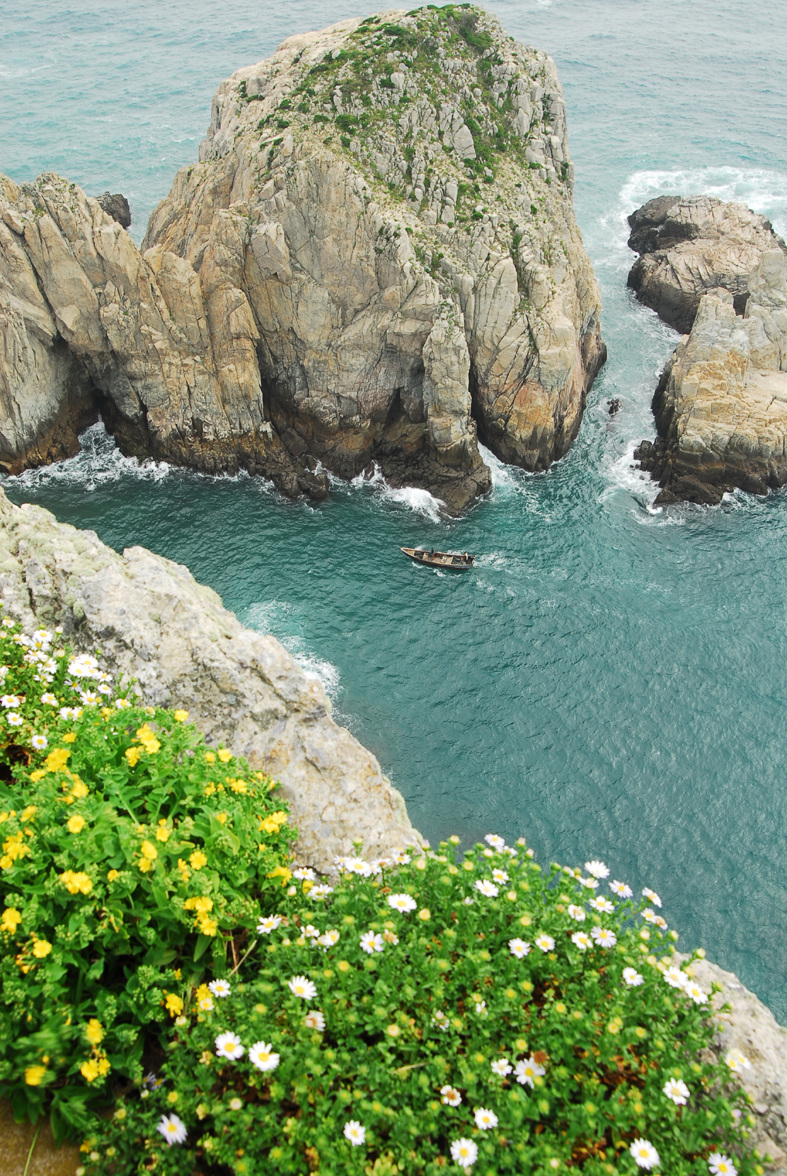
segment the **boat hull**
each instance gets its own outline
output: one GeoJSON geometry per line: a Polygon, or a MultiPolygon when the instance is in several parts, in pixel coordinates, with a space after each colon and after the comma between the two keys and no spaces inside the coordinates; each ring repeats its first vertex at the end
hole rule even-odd
{"type": "Polygon", "coordinates": [[[449,571],[470,571],[474,565],[474,556],[467,560],[461,555],[457,553],[430,551],[424,549],[403,547],[399,549],[414,562],[426,566],[449,571]]]}

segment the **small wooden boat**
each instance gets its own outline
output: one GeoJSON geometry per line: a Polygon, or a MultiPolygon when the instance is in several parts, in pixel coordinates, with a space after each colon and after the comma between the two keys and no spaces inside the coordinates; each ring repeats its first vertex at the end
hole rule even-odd
{"type": "Polygon", "coordinates": [[[470,570],[474,565],[475,557],[467,553],[452,553],[416,548],[403,547],[399,549],[416,563],[420,563],[432,567],[448,570],[470,570]]]}

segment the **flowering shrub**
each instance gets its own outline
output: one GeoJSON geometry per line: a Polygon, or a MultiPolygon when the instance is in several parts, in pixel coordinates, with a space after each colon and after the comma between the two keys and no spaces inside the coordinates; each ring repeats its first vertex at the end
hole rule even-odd
{"type": "Polygon", "coordinates": [[[16,1115],[35,1117],[49,1104],[58,1136],[73,1128],[88,1129],[87,1104],[104,1100],[118,1079],[142,1081],[146,1051],[155,1050],[162,1022],[178,1018],[208,969],[218,977],[237,965],[260,914],[271,908],[289,872],[285,864],[292,836],[285,811],[271,800],[272,781],[223,749],[210,749],[183,711],[144,709],[115,694],[96,657],[72,657],[44,630],[28,638],[6,619],[0,628],[0,826],[0,1094],[12,1098],[16,1115]]]}
{"type": "Polygon", "coordinates": [[[259,920],[259,949],[232,980],[196,992],[173,1029],[169,1051],[155,1081],[122,1099],[112,1119],[84,1145],[87,1176],[116,1176],[158,1170],[173,1176],[320,1172],[322,1176],[424,1174],[471,1168],[485,1176],[507,1173],[552,1173],[571,1166],[594,1176],[652,1170],[670,1176],[748,1176],[758,1170],[745,1144],[746,1098],[731,1083],[744,1058],[711,1063],[708,995],[678,963],[656,893],[634,902],[630,887],[612,878],[603,862],[588,862],[585,871],[540,870],[521,840],[512,848],[492,836],[460,860],[450,842],[413,860],[406,852],[385,863],[342,858],[335,888],[316,883],[309,870],[297,870],[274,915],[259,920]]]}

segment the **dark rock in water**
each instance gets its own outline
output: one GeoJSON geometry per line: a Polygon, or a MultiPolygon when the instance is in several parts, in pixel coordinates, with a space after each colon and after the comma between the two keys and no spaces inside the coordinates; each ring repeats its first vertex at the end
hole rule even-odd
{"type": "Polygon", "coordinates": [[[631,231],[628,246],[641,255],[629,273],[628,284],[641,302],[655,310],[662,320],[684,334],[690,332],[701,296],[713,289],[721,288],[732,293],[736,312],[743,314],[748,294],[748,276],[765,251],[785,247],[767,219],[736,203],[726,203],[709,196],[663,196],[650,201],[629,216],[631,231]]]}
{"type": "Polygon", "coordinates": [[[128,230],[132,221],[130,207],[126,197],[119,193],[111,194],[108,190],[96,198],[102,209],[124,228],[128,230]]]}
{"type": "Polygon", "coordinates": [[[607,402],[608,412],[611,417],[617,415],[621,408],[622,403],[619,398],[612,398],[607,402]]]}

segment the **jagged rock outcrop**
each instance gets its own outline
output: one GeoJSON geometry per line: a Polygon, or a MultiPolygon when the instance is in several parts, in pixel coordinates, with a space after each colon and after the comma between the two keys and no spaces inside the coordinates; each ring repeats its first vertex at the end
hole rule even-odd
{"type": "Polygon", "coordinates": [[[587,390],[604,358],[597,287],[574,220],[564,101],[552,59],[509,39],[494,18],[477,9],[447,7],[383,14],[290,39],[268,60],[240,71],[219,88],[199,163],[182,171],[151,220],[141,254],[120,227],[78,189],[51,174],[21,188],[6,181],[0,189],[0,462],[10,471],[74,451],[75,431],[100,411],[124,452],[164,459],[212,472],[244,467],[267,476],[288,494],[326,492],[324,468],[349,478],[376,461],[391,481],[428,487],[458,511],[491,485],[476,434],[503,460],[542,470],[565,452],[578,430],[587,390]]]}
{"type": "Polygon", "coordinates": [[[124,228],[128,229],[132,222],[132,218],[129,203],[124,194],[106,191],[97,197],[97,201],[104,211],[124,228]]]}
{"type": "Polygon", "coordinates": [[[655,443],[643,442],[634,453],[642,468],[651,472],[663,488],[655,502],[662,504],[684,500],[717,505],[724,493],[736,488],[760,495],[787,482],[787,254],[777,249],[764,253],[748,279],[748,298],[743,318],[735,313],[732,293],[720,289],[703,296],[691,333],[680,342],[662,375],[652,403],[659,436],[655,443]]]}
{"type": "Polygon", "coordinates": [[[243,628],[212,590],[197,583],[186,568],[136,546],[120,555],[101,543],[94,533],[59,523],[43,508],[12,505],[0,490],[0,599],[7,613],[29,626],[60,624],[73,647],[84,651],[100,649],[113,674],[135,680],[147,703],[185,707],[209,740],[221,742],[279,780],[300,833],[297,845],[298,859],[326,873],[338,853],[351,852],[353,839],[361,838],[368,856],[379,856],[398,845],[420,842],[408,819],[403,799],[384,776],[376,759],[331,718],[331,706],[320,683],[309,677],[275,639],[243,628]]]}
{"type": "Polygon", "coordinates": [[[728,203],[710,196],[701,195],[692,197],[664,196],[650,200],[627,218],[632,231],[627,244],[640,255],[628,275],[628,284],[641,302],[655,310],[662,320],[682,333],[690,332],[702,295],[720,287],[732,293],[736,312],[743,313],[748,295],[748,277],[764,252],[786,247],[773,230],[770,221],[739,203],[728,203]]]}

